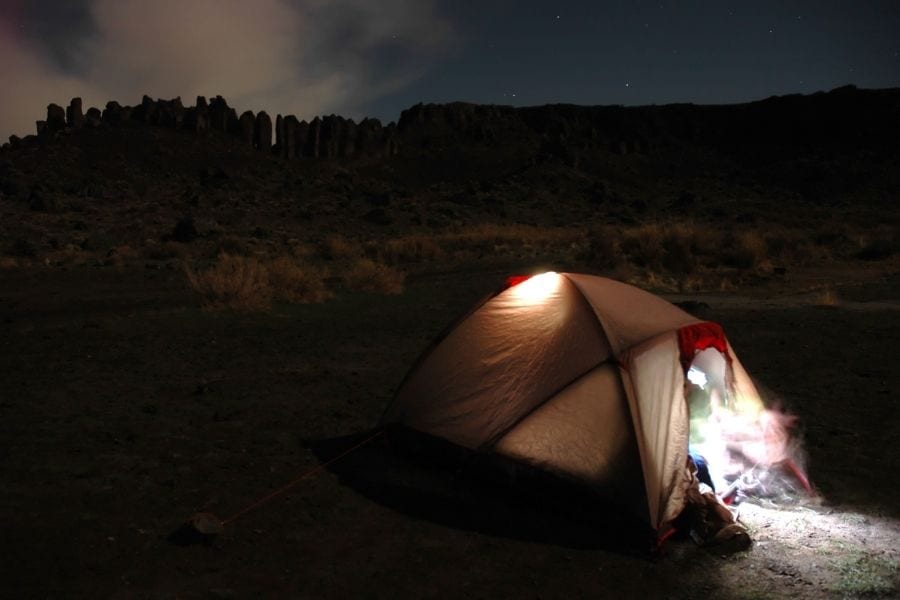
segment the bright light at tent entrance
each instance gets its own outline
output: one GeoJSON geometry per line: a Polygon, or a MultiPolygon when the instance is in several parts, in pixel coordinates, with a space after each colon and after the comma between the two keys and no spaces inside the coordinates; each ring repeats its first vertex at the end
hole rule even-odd
{"type": "Polygon", "coordinates": [[[535,303],[551,297],[559,287],[561,278],[559,274],[552,271],[533,276],[511,288],[511,292],[515,298],[527,303],[535,303]]]}
{"type": "Polygon", "coordinates": [[[810,485],[802,469],[802,461],[789,433],[793,418],[775,410],[766,410],[755,389],[734,385],[725,357],[715,349],[708,349],[698,353],[687,373],[688,384],[685,389],[690,415],[690,451],[704,458],[713,487],[719,496],[725,500],[738,502],[744,497],[762,497],[777,502],[791,502],[805,492],[811,492],[810,485]]]}
{"type": "Polygon", "coordinates": [[[696,368],[692,366],[687,373],[687,377],[690,382],[702,388],[707,384],[707,377],[703,372],[696,368]]]}

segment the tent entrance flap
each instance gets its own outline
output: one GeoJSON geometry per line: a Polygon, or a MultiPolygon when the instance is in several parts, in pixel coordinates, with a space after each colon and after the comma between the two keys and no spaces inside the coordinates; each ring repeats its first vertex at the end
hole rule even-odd
{"type": "Polygon", "coordinates": [[[689,415],[684,396],[684,375],[679,361],[678,343],[675,335],[671,333],[659,336],[634,348],[623,357],[621,373],[631,412],[643,470],[651,525],[657,529],[673,520],[683,509],[689,476],[687,466],[689,430],[689,415]]]}

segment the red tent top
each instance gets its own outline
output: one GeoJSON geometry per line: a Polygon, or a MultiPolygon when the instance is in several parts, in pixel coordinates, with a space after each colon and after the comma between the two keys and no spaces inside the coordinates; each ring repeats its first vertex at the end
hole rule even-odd
{"type": "Polygon", "coordinates": [[[713,322],[701,322],[684,326],[678,330],[678,337],[680,356],[680,361],[685,372],[689,369],[696,353],[713,347],[724,355],[730,367],[732,359],[727,350],[727,341],[720,325],[713,322]]]}

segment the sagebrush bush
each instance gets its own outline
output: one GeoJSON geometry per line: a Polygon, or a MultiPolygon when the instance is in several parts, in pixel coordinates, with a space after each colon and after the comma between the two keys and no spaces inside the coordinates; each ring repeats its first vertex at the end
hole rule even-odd
{"type": "Polygon", "coordinates": [[[639,267],[656,270],[661,269],[664,252],[663,245],[663,229],[659,224],[651,223],[622,231],[620,247],[624,255],[634,264],[639,267]]]}
{"type": "Polygon", "coordinates": [[[582,235],[580,231],[574,229],[554,228],[544,228],[521,224],[511,224],[507,225],[486,223],[466,227],[457,231],[440,234],[434,239],[447,253],[473,251],[484,253],[493,253],[499,250],[510,252],[525,248],[539,247],[547,249],[564,247],[573,243],[582,235]]]}
{"type": "Polygon", "coordinates": [[[622,262],[617,241],[618,235],[612,227],[595,227],[586,233],[587,240],[584,249],[578,257],[595,268],[604,269],[612,269],[622,262]]]}
{"type": "Polygon", "coordinates": [[[814,305],[822,307],[836,307],[840,305],[840,301],[836,290],[832,287],[827,287],[827,288],[820,290],[815,296],[813,300],[814,305]]]}
{"type": "Polygon", "coordinates": [[[326,285],[327,270],[316,266],[299,264],[288,256],[281,256],[269,262],[265,265],[274,297],[288,302],[299,303],[316,303],[321,302],[329,298],[331,294],[326,285]]]}
{"type": "Polygon", "coordinates": [[[865,241],[857,253],[857,258],[870,261],[882,260],[888,258],[894,254],[895,250],[895,245],[893,240],[885,238],[877,238],[865,241]]]}
{"type": "Polygon", "coordinates": [[[185,272],[192,287],[200,296],[205,307],[212,309],[227,309],[242,312],[249,312],[267,310],[275,300],[296,303],[315,303],[324,301],[332,296],[326,285],[327,270],[314,265],[304,265],[287,256],[263,261],[250,257],[237,256],[224,253],[219,255],[214,264],[206,269],[199,271],[185,264],[185,272]]]}
{"type": "Polygon", "coordinates": [[[722,251],[722,261],[725,265],[739,269],[748,270],[759,267],[767,257],[767,250],[766,241],[760,233],[753,231],[734,235],[728,235],[724,237],[722,251]]]}
{"type": "Polygon", "coordinates": [[[663,235],[662,246],[663,253],[662,258],[662,266],[671,273],[687,275],[695,271],[698,264],[697,256],[696,231],[693,227],[683,224],[676,224],[665,231],[663,235]]]}
{"type": "Polygon", "coordinates": [[[143,255],[146,259],[164,261],[174,259],[183,259],[186,255],[186,250],[183,244],[171,241],[166,241],[161,244],[156,243],[143,247],[143,255]]]}
{"type": "Polygon", "coordinates": [[[266,267],[256,259],[222,253],[210,268],[198,271],[186,264],[185,272],[192,287],[200,296],[205,307],[212,309],[227,309],[243,312],[249,312],[269,309],[272,301],[273,293],[266,267]]]}
{"type": "Polygon", "coordinates": [[[338,234],[334,234],[325,238],[322,242],[320,248],[320,252],[323,259],[335,261],[349,259],[357,257],[361,255],[361,249],[358,243],[350,241],[343,236],[338,234]]]}
{"type": "MultiPolygon", "coordinates": [[[[774,230],[766,233],[764,237],[769,258],[783,263],[788,262],[802,262],[808,260],[813,254],[812,242],[805,234],[784,230],[774,230]]],[[[822,246],[830,254],[835,256],[839,252],[833,247],[822,246]]]]}
{"type": "Polygon", "coordinates": [[[412,235],[388,240],[375,246],[375,255],[383,261],[389,264],[417,263],[434,261],[443,258],[446,253],[437,241],[432,236],[420,235],[412,235]]]}
{"type": "Polygon", "coordinates": [[[345,285],[349,290],[396,295],[402,293],[406,274],[392,267],[368,258],[360,258],[353,262],[344,272],[343,278],[345,285]]]}

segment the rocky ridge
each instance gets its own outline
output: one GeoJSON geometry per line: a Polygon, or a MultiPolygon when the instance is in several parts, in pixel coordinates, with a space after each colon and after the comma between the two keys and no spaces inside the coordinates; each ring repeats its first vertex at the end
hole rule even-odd
{"type": "Polygon", "coordinates": [[[897,154],[896,140],[900,131],[900,89],[864,90],[848,85],[826,93],[780,96],[738,105],[584,106],[560,104],[520,108],[457,102],[446,104],[418,104],[402,112],[398,122],[384,125],[377,119],[367,117],[359,122],[333,114],[306,121],[291,115],[276,115],[275,120],[265,111],[239,113],[221,96],[197,98],[194,106],[185,107],[180,97],[170,100],[154,100],[146,94],[137,106],[123,106],[111,100],[102,111],[94,106],[83,113],[81,98],[73,98],[66,108],[50,103],[44,120],[37,121],[37,135],[21,139],[13,135],[4,148],[40,141],[83,128],[97,128],[138,123],[201,134],[211,130],[228,134],[247,146],[285,158],[388,158],[402,154],[410,156],[433,155],[455,147],[492,148],[502,153],[524,146],[537,160],[555,158],[571,165],[578,164],[580,154],[602,151],[619,155],[659,153],[687,145],[713,149],[756,162],[769,161],[798,154],[869,149],[897,154]]]}

